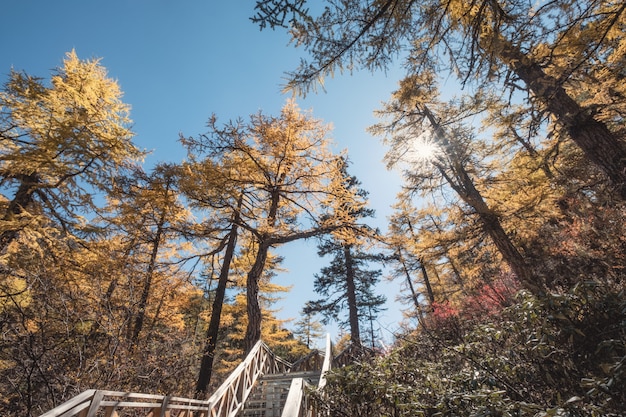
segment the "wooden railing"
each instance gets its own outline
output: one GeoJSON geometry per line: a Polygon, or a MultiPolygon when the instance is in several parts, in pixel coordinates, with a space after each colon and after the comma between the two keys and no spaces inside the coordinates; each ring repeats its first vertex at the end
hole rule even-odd
{"type": "Polygon", "coordinates": [[[45,413],[40,417],[94,417],[98,416],[111,417],[120,417],[125,415],[155,417],[234,417],[243,406],[246,399],[258,377],[263,374],[268,374],[288,372],[291,365],[287,362],[275,356],[263,342],[259,341],[253,348],[245,359],[230,375],[209,399],[205,400],[190,399],[164,395],[158,395],[100,390],[87,390],[61,405],[45,413]]]}
{"type": "Polygon", "coordinates": [[[325,415],[322,411],[317,408],[310,400],[308,393],[313,390],[320,392],[326,384],[326,373],[331,369],[333,362],[332,343],[329,335],[327,335],[325,356],[322,364],[319,382],[317,387],[310,385],[302,378],[296,378],[292,380],[288,395],[282,412],[281,417],[321,417],[325,415]]]}
{"type": "Polygon", "coordinates": [[[289,371],[291,364],[275,356],[263,342],[259,341],[250,352],[246,358],[229,376],[224,382],[208,400],[210,413],[208,417],[230,417],[235,415],[243,406],[258,377],[264,374],[271,374],[287,372],[289,371]]]}
{"type": "Polygon", "coordinates": [[[321,390],[326,384],[326,373],[332,369],[333,363],[333,351],[331,339],[329,334],[327,334],[326,347],[326,352],[323,363],[319,382],[318,389],[321,390]]]}
{"type": "Polygon", "coordinates": [[[316,349],[310,352],[307,356],[300,359],[293,363],[290,372],[298,372],[317,371],[322,369],[323,363],[325,356],[323,352],[316,349]]]}
{"type": "Polygon", "coordinates": [[[69,417],[73,416],[84,417],[91,417],[103,415],[107,417],[119,417],[125,414],[136,415],[142,415],[155,417],[172,416],[201,416],[205,417],[213,415],[208,408],[207,401],[169,396],[138,393],[132,393],[104,390],[95,390],[91,389],[83,392],[65,403],[45,413],[40,417],[69,417]]]}
{"type": "Polygon", "coordinates": [[[355,362],[355,360],[360,360],[367,357],[371,357],[375,355],[375,353],[372,349],[359,345],[351,344],[333,358],[333,367],[342,367],[350,364],[355,362]]]}
{"type": "Polygon", "coordinates": [[[317,415],[315,410],[309,402],[309,397],[307,394],[307,390],[311,390],[315,388],[306,382],[303,378],[294,378],[291,383],[285,405],[282,411],[281,417],[313,417],[317,415]]]}

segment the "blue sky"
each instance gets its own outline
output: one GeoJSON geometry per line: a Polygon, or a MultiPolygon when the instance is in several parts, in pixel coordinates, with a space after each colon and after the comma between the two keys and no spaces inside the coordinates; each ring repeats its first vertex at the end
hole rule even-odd
{"type": "MultiPolygon", "coordinates": [[[[254,1],[167,0],[5,0],[2,7],[4,19],[0,29],[0,78],[4,83],[11,68],[47,79],[52,69],[61,65],[66,52],[75,49],[80,59],[100,57],[111,77],[117,79],[124,93],[124,101],[132,106],[131,117],[134,122],[135,141],[138,146],[153,151],[146,161],[146,170],[157,161],[181,161],[185,153],[177,141],[180,133],[189,136],[205,132],[206,120],[214,112],[222,122],[262,111],[267,114],[277,114],[289,96],[280,93],[285,71],[295,69],[303,52],[288,44],[289,38],[284,30],[260,30],[248,18],[253,15],[254,1]]],[[[297,100],[301,108],[313,110],[313,115],[334,126],[333,136],[338,150],[347,149],[352,164],[351,174],[356,175],[370,194],[371,206],[378,212],[374,225],[385,230],[386,218],[400,185],[399,173],[386,171],[382,158],[385,151],[378,138],[371,137],[364,129],[375,122],[372,114],[396,87],[401,75],[399,70],[392,69],[386,73],[342,75],[326,82],[326,92],[319,92],[297,100]]],[[[292,292],[276,307],[283,308],[278,317],[288,318],[297,316],[306,300],[318,298],[312,291],[313,275],[324,265],[316,255],[315,242],[291,244],[280,249],[289,272],[278,276],[278,284],[293,285],[292,292]]],[[[397,306],[390,302],[388,311],[378,320],[383,327],[394,330],[400,317],[397,306]]],[[[383,281],[380,289],[391,301],[395,296],[399,283],[383,281]]]]}

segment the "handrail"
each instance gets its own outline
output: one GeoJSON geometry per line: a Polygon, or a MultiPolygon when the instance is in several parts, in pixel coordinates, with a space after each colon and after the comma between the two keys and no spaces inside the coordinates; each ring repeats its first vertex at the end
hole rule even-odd
{"type": "Polygon", "coordinates": [[[292,380],[282,413],[281,412],[281,417],[290,417],[294,416],[303,417],[312,417],[316,415],[315,410],[309,407],[307,391],[313,389],[313,386],[309,384],[302,378],[296,378],[292,380]]]}
{"type": "Polygon", "coordinates": [[[40,417],[69,417],[73,416],[86,417],[95,417],[99,410],[104,410],[105,416],[117,417],[119,409],[128,408],[143,409],[147,415],[158,416],[168,415],[173,416],[177,415],[182,416],[194,411],[204,415],[212,415],[207,408],[207,401],[203,400],[175,397],[167,395],[159,395],[102,390],[92,390],[87,390],[71,399],[65,403],[45,413],[40,417]]]}
{"type": "Polygon", "coordinates": [[[49,417],[58,416],[75,415],[89,406],[93,397],[96,392],[95,388],[83,392],[74,397],[66,402],[40,416],[43,417],[49,417]]]}
{"type": "Polygon", "coordinates": [[[331,341],[330,334],[327,334],[326,343],[326,351],[323,364],[319,382],[318,385],[318,390],[321,390],[326,384],[326,373],[331,370],[333,361],[332,343],[331,341]]]}
{"type": "Polygon", "coordinates": [[[298,360],[292,364],[290,372],[296,372],[317,371],[322,369],[323,362],[325,355],[320,350],[314,349],[306,356],[298,360]]]}
{"type": "Polygon", "coordinates": [[[321,411],[316,408],[314,404],[309,402],[309,397],[308,392],[314,390],[319,392],[326,386],[326,373],[331,369],[333,362],[332,342],[329,334],[327,334],[326,343],[326,348],[319,381],[318,386],[314,387],[306,383],[303,378],[295,378],[292,381],[281,417],[313,417],[324,416],[321,411]]]}
{"type": "Polygon", "coordinates": [[[287,372],[292,364],[276,357],[263,342],[259,340],[242,363],[240,363],[224,382],[207,401],[209,404],[209,417],[230,417],[235,415],[243,406],[245,401],[258,377],[262,374],[270,374],[283,372],[287,372]]]}
{"type": "Polygon", "coordinates": [[[204,417],[234,417],[243,406],[246,399],[258,377],[263,374],[287,372],[291,364],[275,356],[263,342],[259,341],[255,345],[245,359],[237,367],[209,399],[204,400],[175,397],[167,395],[158,395],[101,390],[87,390],[64,403],[45,413],[40,417],[95,417],[98,410],[103,409],[106,416],[118,417],[118,409],[124,408],[143,409],[147,415],[164,417],[188,416],[195,412],[204,417]]]}

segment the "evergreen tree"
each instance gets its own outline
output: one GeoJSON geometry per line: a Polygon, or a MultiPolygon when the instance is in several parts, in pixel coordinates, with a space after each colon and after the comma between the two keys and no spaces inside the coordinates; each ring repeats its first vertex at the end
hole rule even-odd
{"type": "Polygon", "coordinates": [[[482,140],[476,140],[472,129],[460,122],[471,115],[481,111],[482,96],[464,97],[446,105],[437,100],[437,89],[432,85],[422,85],[416,77],[403,82],[399,91],[394,94],[394,99],[379,113],[390,118],[390,122],[374,126],[372,130],[380,134],[389,134],[391,147],[386,156],[389,166],[396,166],[403,162],[408,166],[405,170],[406,188],[424,193],[432,191],[445,184],[473,211],[484,234],[488,236],[502,257],[526,288],[536,293],[541,291],[541,285],[502,224],[501,217],[485,198],[481,188],[486,181],[482,178],[493,174],[496,163],[489,163],[498,154],[482,140]],[[432,154],[422,154],[432,148],[432,154]]]}
{"type": "MultiPolygon", "coordinates": [[[[415,245],[419,240],[416,232],[414,223],[416,219],[413,214],[414,208],[409,204],[407,199],[403,199],[394,206],[395,212],[390,218],[389,232],[386,237],[386,242],[391,253],[389,257],[392,262],[391,278],[400,278],[404,284],[404,288],[409,291],[409,296],[403,300],[401,296],[399,301],[405,301],[413,306],[414,314],[406,314],[410,317],[423,318],[424,310],[430,311],[435,300],[435,291],[425,264],[425,257],[415,245]],[[425,302],[427,303],[426,309],[421,305],[425,302]],[[421,281],[416,277],[421,274],[421,281]]],[[[437,294],[444,294],[444,289],[438,288],[437,294]]]]}
{"type": "MultiPolygon", "coordinates": [[[[297,240],[318,236],[343,228],[356,228],[355,224],[349,224],[340,207],[324,205],[324,201],[337,200],[348,202],[356,198],[342,187],[339,171],[338,157],[331,153],[328,128],[319,121],[301,112],[294,101],[289,101],[283,108],[279,117],[270,117],[260,113],[251,117],[247,124],[240,120],[220,127],[214,116],[209,123],[210,132],[198,138],[182,138],[190,153],[205,154],[215,159],[227,158],[238,163],[225,171],[222,186],[227,194],[235,190],[242,196],[242,209],[238,219],[239,227],[255,241],[256,256],[248,271],[247,290],[248,326],[245,341],[245,349],[250,350],[260,338],[262,317],[258,299],[260,278],[264,272],[270,248],[297,240]]],[[[231,208],[236,200],[230,200],[231,208]]]]}
{"type": "Polygon", "coordinates": [[[381,256],[365,252],[362,248],[333,239],[328,239],[318,247],[319,256],[334,255],[330,265],[321,269],[319,274],[315,274],[314,290],[325,298],[309,302],[304,313],[318,312],[324,316],[323,322],[327,323],[333,320],[349,330],[352,343],[358,345],[362,344],[361,328],[367,320],[374,319],[381,310],[386,300],[385,296],[375,294],[375,287],[378,283],[382,274],[382,270],[372,270],[366,269],[369,262],[380,262],[381,256]],[[346,309],[348,313],[347,319],[340,318],[346,309]]]}
{"type": "Polygon", "coordinates": [[[188,204],[205,217],[187,227],[187,238],[202,248],[200,257],[205,265],[212,271],[219,269],[216,287],[213,292],[212,305],[195,393],[197,398],[206,395],[211,378],[220,329],[222,312],[230,282],[231,264],[237,255],[237,241],[240,234],[240,227],[246,186],[238,183],[236,176],[237,169],[250,163],[236,154],[211,148],[204,148],[202,142],[189,138],[180,139],[188,150],[188,159],[179,166],[179,186],[186,197],[188,204]]]}
{"type": "Polygon", "coordinates": [[[135,165],[144,154],[132,143],[128,105],[121,101],[122,93],[117,82],[109,77],[98,60],[81,60],[72,50],[65,58],[61,67],[54,70],[49,84],[42,79],[23,73],[12,71],[0,94],[0,319],[3,334],[0,344],[0,379],[12,382],[0,385],[0,415],[27,415],[43,412],[37,406],[45,407],[58,402],[86,380],[95,379],[98,360],[111,357],[105,347],[90,344],[93,329],[100,320],[98,313],[102,311],[101,284],[119,273],[119,240],[100,242],[102,230],[90,223],[98,209],[97,198],[110,191],[118,174],[135,165]]]}
{"type": "Polygon", "coordinates": [[[311,348],[315,339],[318,339],[323,336],[323,326],[315,318],[315,313],[310,309],[310,305],[308,302],[303,309],[299,320],[294,323],[296,327],[295,328],[294,333],[297,338],[309,348],[311,348]]]}
{"type": "MultiPolygon", "coordinates": [[[[356,234],[350,235],[336,234],[323,239],[318,248],[319,256],[331,255],[333,258],[330,265],[321,269],[320,273],[315,275],[314,289],[318,294],[323,295],[323,299],[309,302],[304,313],[318,312],[323,314],[325,324],[332,320],[337,320],[342,326],[350,328],[351,342],[356,345],[361,345],[362,341],[360,329],[360,325],[368,318],[372,321],[381,310],[386,300],[385,296],[375,294],[375,286],[379,281],[382,274],[381,270],[367,270],[368,265],[373,262],[381,262],[381,255],[367,252],[368,237],[356,234]],[[347,320],[340,319],[340,314],[347,309],[349,314],[347,320]]],[[[360,182],[353,176],[349,176],[347,172],[347,161],[343,160],[341,171],[346,190],[353,190],[354,194],[361,197],[362,201],[366,201],[367,192],[359,188],[360,182]]],[[[344,204],[348,207],[346,211],[351,220],[355,222],[374,215],[374,211],[363,205],[352,205],[348,202],[340,202],[334,204],[344,204]]]]}

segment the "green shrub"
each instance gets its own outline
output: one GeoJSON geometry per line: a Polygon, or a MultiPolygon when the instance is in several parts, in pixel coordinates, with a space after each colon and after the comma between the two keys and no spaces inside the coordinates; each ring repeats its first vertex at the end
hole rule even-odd
{"type": "Polygon", "coordinates": [[[326,388],[316,401],[334,416],[591,416],[622,415],[626,413],[625,365],[626,349],[626,300],[622,289],[608,287],[592,281],[576,285],[565,294],[551,294],[538,298],[524,291],[518,293],[516,302],[497,315],[486,316],[484,320],[472,322],[460,341],[452,342],[448,335],[449,329],[443,328],[440,334],[436,328],[422,329],[400,340],[390,354],[334,370],[329,374],[326,388]]]}

